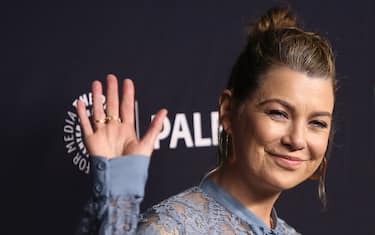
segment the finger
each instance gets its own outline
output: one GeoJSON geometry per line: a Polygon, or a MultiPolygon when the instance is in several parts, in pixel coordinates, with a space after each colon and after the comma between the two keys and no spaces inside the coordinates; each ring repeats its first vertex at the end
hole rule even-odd
{"type": "Polygon", "coordinates": [[[87,115],[85,104],[80,100],[79,101],[78,99],[76,108],[78,116],[80,121],[80,125],[83,131],[83,133],[85,137],[90,135],[93,134],[93,130],[89,119],[87,115]]]}
{"type": "Polygon", "coordinates": [[[152,151],[154,144],[155,141],[163,126],[163,122],[167,114],[167,110],[166,109],[162,109],[156,114],[149,127],[147,131],[141,141],[144,145],[150,147],[151,151],[152,151]]]}
{"type": "Polygon", "coordinates": [[[102,86],[101,82],[97,81],[95,81],[92,83],[93,103],[93,115],[94,125],[96,129],[104,125],[104,123],[97,122],[97,120],[104,120],[105,118],[105,114],[103,109],[102,98],[102,86]]]}
{"type": "Polygon", "coordinates": [[[128,124],[133,125],[134,125],[134,97],[135,91],[133,82],[129,79],[125,79],[123,82],[122,87],[122,97],[120,113],[121,113],[121,117],[122,121],[128,124]]]}
{"type": "Polygon", "coordinates": [[[106,98],[107,96],[106,105],[106,112],[108,117],[117,117],[118,119],[119,113],[119,107],[118,88],[118,84],[117,79],[114,75],[110,74],[108,75],[107,76],[107,81],[106,98]]]}

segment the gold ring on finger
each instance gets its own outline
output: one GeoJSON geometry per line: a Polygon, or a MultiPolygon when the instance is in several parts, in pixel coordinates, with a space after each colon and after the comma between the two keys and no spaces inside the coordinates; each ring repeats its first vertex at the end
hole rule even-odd
{"type": "Polygon", "coordinates": [[[95,123],[101,123],[102,124],[107,122],[107,120],[105,119],[97,119],[96,118],[95,123]]]}
{"type": "Polygon", "coordinates": [[[106,122],[108,122],[114,120],[116,120],[121,123],[121,119],[117,116],[113,116],[109,115],[105,118],[106,122]]]}

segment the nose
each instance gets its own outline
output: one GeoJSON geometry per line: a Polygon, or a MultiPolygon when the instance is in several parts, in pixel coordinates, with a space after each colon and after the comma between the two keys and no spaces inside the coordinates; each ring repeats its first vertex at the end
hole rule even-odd
{"type": "Polygon", "coordinates": [[[282,144],[288,147],[291,151],[295,151],[304,149],[306,146],[306,142],[305,129],[303,124],[299,123],[295,123],[295,124],[290,126],[290,127],[285,134],[281,139],[282,144]]]}

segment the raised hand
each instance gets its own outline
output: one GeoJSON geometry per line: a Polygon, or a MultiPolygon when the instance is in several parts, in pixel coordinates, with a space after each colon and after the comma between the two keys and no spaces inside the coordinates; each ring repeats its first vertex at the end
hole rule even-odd
{"type": "Polygon", "coordinates": [[[113,75],[107,75],[106,101],[107,100],[105,113],[103,107],[101,100],[102,96],[102,84],[98,81],[92,82],[93,104],[93,122],[91,123],[87,115],[85,105],[80,99],[77,103],[77,111],[83,131],[86,146],[90,155],[100,156],[110,158],[132,154],[139,154],[151,156],[155,140],[162,128],[163,121],[167,113],[167,109],[162,109],[156,114],[144,136],[139,139],[137,138],[134,125],[134,87],[133,82],[129,79],[124,80],[122,86],[122,97],[121,104],[119,103],[118,86],[117,78],[113,75]]]}

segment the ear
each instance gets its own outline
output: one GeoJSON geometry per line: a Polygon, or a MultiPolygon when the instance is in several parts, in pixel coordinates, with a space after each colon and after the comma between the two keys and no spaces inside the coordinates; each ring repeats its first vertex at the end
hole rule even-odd
{"type": "Polygon", "coordinates": [[[220,123],[227,134],[232,134],[232,127],[231,122],[233,114],[233,102],[232,93],[229,89],[225,89],[222,93],[220,97],[219,104],[219,117],[220,123]]]}

